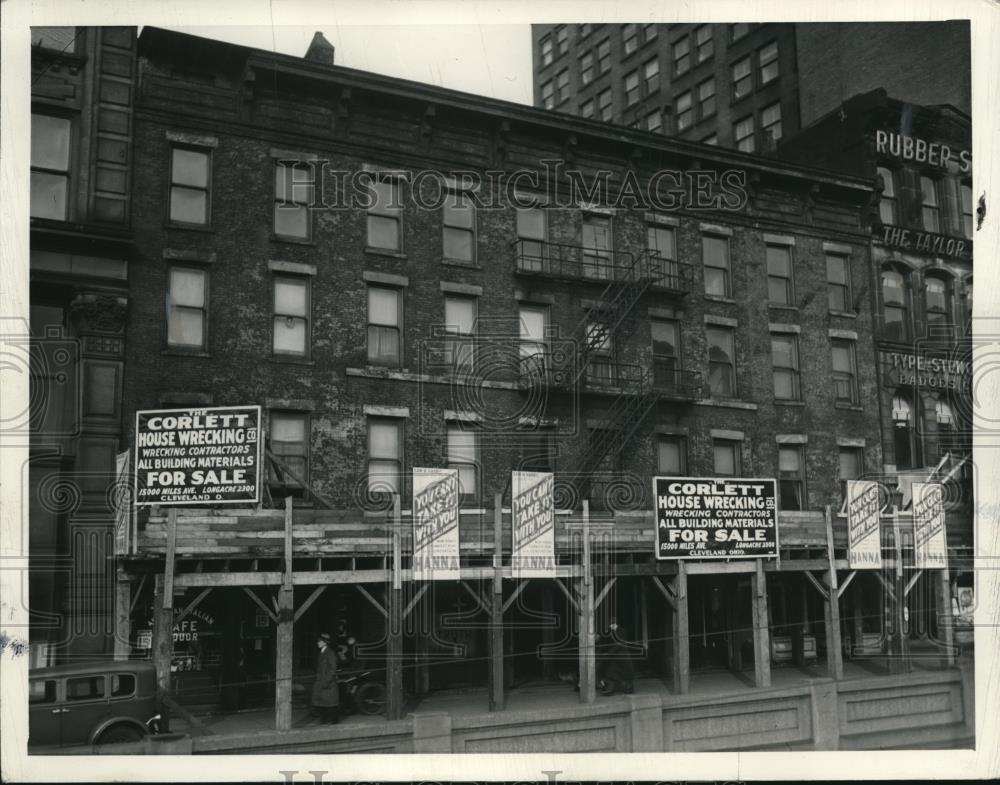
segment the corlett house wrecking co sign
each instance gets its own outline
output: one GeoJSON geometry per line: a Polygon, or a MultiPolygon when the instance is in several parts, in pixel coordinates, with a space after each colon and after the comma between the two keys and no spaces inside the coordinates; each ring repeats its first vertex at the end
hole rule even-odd
{"type": "Polygon", "coordinates": [[[654,477],[654,490],[656,521],[656,555],[658,559],[766,558],[778,556],[776,480],[772,479],[742,479],[654,477]]]}
{"type": "Polygon", "coordinates": [[[136,412],[135,483],[135,502],[136,506],[179,505],[251,504],[259,502],[260,494],[261,441],[260,434],[261,410],[258,405],[196,409],[149,410],[136,412]]]}

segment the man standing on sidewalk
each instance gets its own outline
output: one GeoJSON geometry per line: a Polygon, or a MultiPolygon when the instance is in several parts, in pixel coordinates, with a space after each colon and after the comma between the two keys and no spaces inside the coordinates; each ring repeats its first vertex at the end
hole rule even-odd
{"type": "Polygon", "coordinates": [[[323,633],[318,636],[317,643],[319,653],[316,679],[312,690],[311,703],[313,713],[322,721],[330,724],[339,723],[339,688],[337,678],[337,656],[334,650],[330,647],[331,637],[328,633],[323,633]]]}

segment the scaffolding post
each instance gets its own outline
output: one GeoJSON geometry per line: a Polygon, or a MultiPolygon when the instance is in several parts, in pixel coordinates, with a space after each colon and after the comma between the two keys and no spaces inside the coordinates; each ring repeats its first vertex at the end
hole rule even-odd
{"type": "Polygon", "coordinates": [[[291,496],[285,498],[285,569],[282,583],[278,595],[275,680],[275,728],[280,731],[290,730],[292,726],[292,707],[294,594],[292,568],[293,528],[293,509],[291,496]]]}
{"type": "Polygon", "coordinates": [[[689,609],[688,602],[687,579],[686,565],[682,560],[677,560],[677,572],[674,582],[674,595],[672,619],[673,671],[673,687],[676,694],[688,694],[690,687],[689,609]]]}
{"type": "Polygon", "coordinates": [[[402,587],[401,564],[401,518],[400,495],[393,494],[393,507],[392,544],[393,548],[391,582],[388,592],[387,645],[387,720],[397,720],[402,718],[404,704],[402,670],[403,641],[402,636],[402,587]]]}
{"type": "Polygon", "coordinates": [[[595,609],[594,602],[593,577],[591,573],[591,554],[589,501],[585,499],[583,503],[583,537],[582,576],[580,580],[579,611],[579,687],[580,702],[593,703],[596,699],[596,660],[594,620],[595,609]]]}
{"type": "Polygon", "coordinates": [[[502,494],[496,494],[494,500],[494,540],[493,569],[490,614],[490,676],[489,711],[498,711],[503,709],[505,704],[504,685],[504,656],[502,570],[502,494]]]}
{"type": "Polygon", "coordinates": [[[116,572],[115,603],[115,626],[114,657],[115,661],[128,660],[131,652],[130,639],[131,626],[130,622],[132,598],[132,582],[129,575],[119,566],[116,572]]]}
{"type": "Polygon", "coordinates": [[[903,554],[899,516],[899,508],[894,505],[892,515],[894,568],[892,584],[894,596],[891,601],[893,620],[893,633],[890,640],[889,663],[889,672],[895,674],[899,674],[908,672],[905,635],[905,620],[906,596],[903,569],[903,554]]]}
{"type": "Polygon", "coordinates": [[[839,583],[836,569],[833,530],[832,510],[830,505],[826,505],[825,510],[828,567],[827,596],[824,606],[824,615],[827,655],[827,668],[830,676],[835,679],[843,679],[843,666],[839,596],[839,583]]]}
{"type": "Polygon", "coordinates": [[[755,572],[751,575],[755,682],[755,687],[760,688],[770,687],[771,683],[770,662],[770,640],[768,624],[768,610],[766,582],[762,559],[755,559],[755,572]]]}

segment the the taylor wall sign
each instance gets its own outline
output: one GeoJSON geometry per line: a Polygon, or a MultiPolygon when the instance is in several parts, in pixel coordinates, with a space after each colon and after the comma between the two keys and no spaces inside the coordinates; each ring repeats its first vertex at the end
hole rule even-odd
{"type": "Polygon", "coordinates": [[[889,351],[880,351],[880,358],[887,386],[892,387],[907,385],[925,389],[968,393],[971,388],[972,360],[918,355],[909,352],[889,351]]]}
{"type": "Polygon", "coordinates": [[[948,257],[965,261],[972,261],[972,242],[964,239],[891,225],[883,225],[876,233],[876,239],[887,247],[934,256],[948,257]]]}

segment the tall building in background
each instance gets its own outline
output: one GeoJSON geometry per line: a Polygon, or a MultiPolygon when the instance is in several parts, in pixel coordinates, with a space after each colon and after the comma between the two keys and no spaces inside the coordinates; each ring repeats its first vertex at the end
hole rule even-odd
{"type": "Polygon", "coordinates": [[[534,85],[536,106],[748,152],[768,152],[780,140],[813,122],[853,95],[881,87],[900,100],[925,105],[948,103],[970,113],[970,43],[968,22],[891,23],[573,24],[533,26],[534,85]]]}

